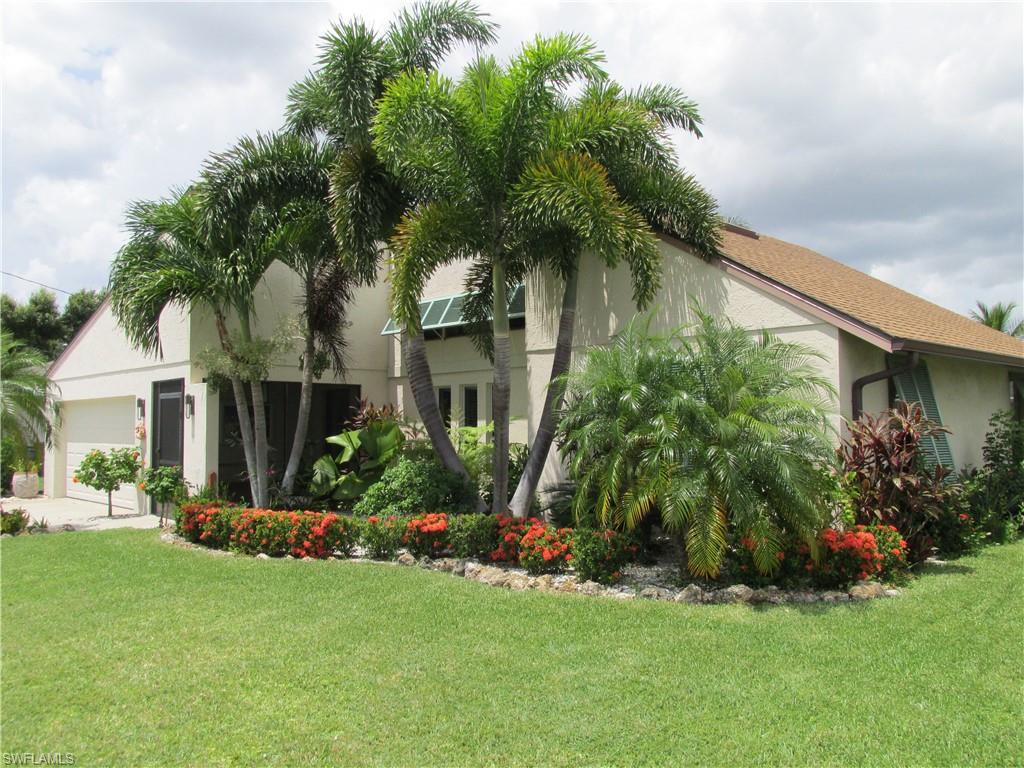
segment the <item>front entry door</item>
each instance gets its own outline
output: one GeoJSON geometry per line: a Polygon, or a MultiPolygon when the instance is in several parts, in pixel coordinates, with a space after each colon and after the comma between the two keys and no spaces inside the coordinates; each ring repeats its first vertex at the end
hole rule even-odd
{"type": "MultiPolygon", "coordinates": [[[[154,382],[153,400],[154,404],[153,429],[151,451],[153,466],[183,466],[184,412],[184,379],[154,382]]],[[[160,514],[159,506],[155,501],[151,505],[151,514],[160,514]]]]}

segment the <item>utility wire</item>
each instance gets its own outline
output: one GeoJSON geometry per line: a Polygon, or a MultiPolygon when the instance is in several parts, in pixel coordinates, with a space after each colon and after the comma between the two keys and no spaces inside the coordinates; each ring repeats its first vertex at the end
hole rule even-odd
{"type": "Polygon", "coordinates": [[[63,289],[54,287],[46,284],[5,271],[1,270],[0,271],[4,275],[25,281],[53,291],[68,295],[72,295],[72,293],[63,289]]]}

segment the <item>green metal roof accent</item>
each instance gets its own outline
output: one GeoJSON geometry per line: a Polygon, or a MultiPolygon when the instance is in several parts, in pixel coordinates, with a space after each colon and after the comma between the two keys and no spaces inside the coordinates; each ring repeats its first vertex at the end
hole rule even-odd
{"type": "MultiPolygon", "coordinates": [[[[424,331],[458,327],[469,323],[462,315],[462,308],[469,293],[463,293],[420,302],[419,307],[422,327],[424,331]]],[[[509,303],[509,319],[525,318],[525,287],[521,283],[513,290],[509,303]]],[[[389,319],[380,335],[390,335],[399,333],[401,329],[393,317],[389,319]]]]}

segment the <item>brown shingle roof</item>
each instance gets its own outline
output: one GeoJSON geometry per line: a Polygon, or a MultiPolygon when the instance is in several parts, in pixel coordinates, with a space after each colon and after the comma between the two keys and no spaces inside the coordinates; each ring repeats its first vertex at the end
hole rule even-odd
{"type": "Polygon", "coordinates": [[[727,259],[848,317],[857,322],[871,327],[896,340],[907,340],[906,348],[911,348],[914,342],[985,354],[1014,358],[1024,365],[1024,341],[1012,337],[822,255],[807,248],[762,235],[753,237],[723,228],[722,252],[727,259]]]}

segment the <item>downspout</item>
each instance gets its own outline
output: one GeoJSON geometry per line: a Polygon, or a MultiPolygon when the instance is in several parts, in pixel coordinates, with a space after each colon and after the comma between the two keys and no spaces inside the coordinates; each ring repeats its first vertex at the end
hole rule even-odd
{"type": "Polygon", "coordinates": [[[884,369],[880,371],[863,376],[855,380],[852,385],[852,414],[854,422],[861,417],[863,410],[863,388],[868,384],[889,379],[908,372],[912,370],[918,365],[920,357],[918,352],[912,350],[906,363],[896,367],[884,369]]]}

